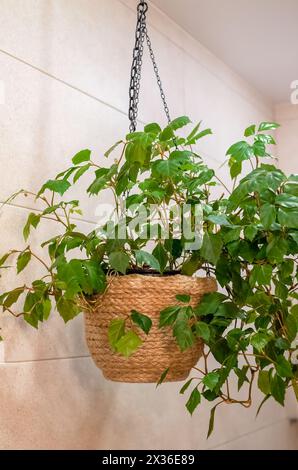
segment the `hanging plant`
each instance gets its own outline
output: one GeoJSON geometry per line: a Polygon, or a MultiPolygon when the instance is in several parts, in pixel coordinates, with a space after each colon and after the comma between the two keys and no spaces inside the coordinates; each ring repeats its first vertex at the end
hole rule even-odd
{"type": "Polygon", "coordinates": [[[35,328],[49,317],[51,309],[55,305],[65,323],[85,311],[87,339],[91,353],[109,378],[123,381],[182,380],[193,366],[194,374],[182,387],[181,394],[191,390],[186,406],[191,414],[203,399],[216,402],[212,410],[209,434],[212,430],[215,408],[223,403],[251,406],[254,380],[265,397],[262,404],[271,396],[283,406],[287,388],[292,388],[298,396],[297,341],[298,317],[297,296],[298,198],[298,175],[287,176],[273,165],[261,163],[262,157],[269,157],[266,144],[274,144],[273,137],[265,132],[278,126],[273,123],[262,123],[258,128],[251,126],[244,132],[247,139],[232,145],[227,153],[234,190],[218,199],[212,199],[212,187],[220,184],[213,170],[207,167],[193,148],[197,140],[210,133],[209,129],[201,130],[197,125],[184,139],[175,133],[190,122],[186,116],[174,120],[163,130],[156,123],[145,126],[144,132],[133,132],[106,153],[117,152],[119,156],[110,167],[99,167],[89,150],[80,151],[72,160],[72,166],[44,184],[36,195],[22,190],[12,198],[25,194],[44,204],[44,211],[30,213],[23,231],[25,242],[45,217],[55,220],[61,229],[57,235],[41,244],[48,256],[48,260],[40,259],[28,243],[24,248],[11,250],[2,257],[0,263],[3,269],[16,257],[16,269],[19,274],[36,258],[45,269],[45,275],[28,285],[22,285],[2,294],[0,300],[3,310],[19,316],[35,328]],[[94,180],[87,189],[88,195],[97,196],[105,189],[110,189],[115,197],[116,222],[110,221],[88,234],[78,231],[71,215],[79,213],[79,201],[60,199],[88,171],[94,172],[94,180]],[[183,232],[176,236],[174,211],[187,205],[187,218],[191,235],[188,239],[183,232]],[[247,388],[247,399],[231,396],[229,383],[237,377],[238,389],[247,388]],[[255,168],[238,182],[242,164],[246,159],[255,168]],[[149,250],[147,230],[152,227],[158,230],[149,250]],[[12,307],[23,298],[23,311],[15,312],[12,307]],[[209,276],[199,279],[191,277],[200,270],[209,276]],[[196,368],[196,362],[203,353],[203,365],[196,368]],[[196,213],[198,206],[201,210],[198,224],[196,213]],[[217,293],[214,278],[222,289],[217,293]],[[73,250],[82,252],[80,256],[72,255],[73,250]],[[145,216],[140,218],[140,209],[145,216]]]}
{"type": "Polygon", "coordinates": [[[108,379],[131,382],[158,382],[188,379],[181,389],[180,394],[190,393],[185,406],[191,414],[206,400],[215,403],[211,411],[208,435],[212,432],[216,408],[222,404],[239,404],[247,408],[252,404],[253,382],[257,384],[264,397],[259,408],[271,397],[283,406],[287,389],[292,389],[298,398],[297,336],[298,322],[297,292],[298,214],[298,175],[287,176],[272,164],[262,162],[270,157],[268,146],[276,143],[268,131],[277,128],[278,124],[265,122],[246,128],[243,140],[231,146],[226,153],[232,184],[231,191],[204,162],[195,149],[198,141],[211,133],[211,129],[201,129],[200,123],[186,133],[190,120],[186,115],[171,121],[145,24],[146,2],[140,2],[130,92],[130,133],[105,153],[107,159],[116,157],[112,164],[101,166],[88,149],[82,150],[73,157],[71,166],[52,179],[45,182],[36,194],[23,190],[12,196],[7,203],[23,195],[43,204],[45,209],[30,213],[23,229],[25,247],[11,250],[0,259],[1,269],[15,265],[17,274],[28,268],[32,260],[38,261],[45,271],[43,276],[29,284],[18,285],[0,296],[0,304],[4,311],[20,317],[35,328],[48,319],[54,306],[66,323],[83,311],[85,319],[87,343],[94,360],[108,379]],[[146,37],[169,123],[164,129],[155,123],[147,124],[143,131],[136,131],[136,125],[142,45],[146,37]],[[104,190],[110,190],[114,197],[113,209],[106,220],[89,234],[79,231],[72,216],[81,214],[78,200],[65,200],[68,189],[79,183],[82,176],[88,172],[93,174],[93,180],[87,189],[88,196],[99,197],[104,190]],[[36,230],[44,218],[57,222],[57,235],[40,243],[47,258],[39,257],[28,241],[32,230],[36,230]],[[231,393],[230,381],[237,379],[241,398],[231,393]],[[223,193],[218,199],[213,196],[213,187],[222,185],[223,193]],[[242,162],[248,162],[252,168],[251,172],[242,176],[242,162]],[[196,365],[201,355],[203,364],[196,365]],[[191,369],[195,372],[188,378],[191,369]],[[246,398],[242,398],[245,387],[246,398]]]}

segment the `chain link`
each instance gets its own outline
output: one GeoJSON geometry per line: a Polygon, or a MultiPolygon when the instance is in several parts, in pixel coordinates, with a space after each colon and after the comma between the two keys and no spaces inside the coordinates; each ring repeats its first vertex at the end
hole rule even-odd
{"type": "Polygon", "coordinates": [[[137,22],[135,36],[135,43],[133,51],[133,57],[131,69],[129,96],[129,108],[128,115],[130,123],[129,128],[130,132],[135,132],[137,125],[138,108],[139,100],[140,86],[142,63],[143,59],[144,41],[145,37],[150,56],[153,66],[165,112],[168,122],[171,121],[168,107],[162,85],[151,42],[147,31],[146,20],[146,14],[148,10],[148,5],[146,1],[142,0],[138,3],[137,12],[137,22]]]}

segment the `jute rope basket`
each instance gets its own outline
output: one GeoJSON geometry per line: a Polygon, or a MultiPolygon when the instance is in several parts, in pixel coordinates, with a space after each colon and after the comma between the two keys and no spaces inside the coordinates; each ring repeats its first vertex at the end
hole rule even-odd
{"type": "Polygon", "coordinates": [[[192,367],[196,364],[202,353],[203,344],[200,340],[191,348],[181,353],[170,328],[158,329],[160,311],[169,306],[177,304],[176,294],[191,294],[191,302],[193,306],[198,303],[204,294],[216,290],[216,281],[212,278],[198,278],[181,275],[165,276],[131,274],[129,275],[108,277],[108,287],[105,293],[96,297],[92,308],[85,312],[85,328],[87,343],[94,362],[100,368],[107,379],[122,382],[157,382],[164,370],[170,368],[165,381],[179,381],[187,378],[192,367]],[[125,317],[130,314],[133,309],[150,317],[153,323],[149,335],[140,334],[144,342],[132,356],[126,358],[112,351],[108,341],[108,327],[111,320],[116,317],[125,317]]]}

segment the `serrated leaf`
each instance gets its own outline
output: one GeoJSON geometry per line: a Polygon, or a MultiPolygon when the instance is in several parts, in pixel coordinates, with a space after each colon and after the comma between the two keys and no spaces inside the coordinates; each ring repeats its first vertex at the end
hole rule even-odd
{"type": "Polygon", "coordinates": [[[120,252],[113,252],[109,254],[109,261],[111,268],[123,274],[125,274],[130,263],[130,259],[128,255],[126,253],[122,252],[118,251],[120,252]]]}
{"type": "Polygon", "coordinates": [[[23,236],[26,242],[27,238],[28,239],[30,233],[30,229],[32,225],[35,229],[36,228],[40,221],[41,216],[40,214],[36,214],[32,212],[33,213],[30,213],[27,219],[27,221],[23,229],[23,236]]]}
{"type": "Polygon", "coordinates": [[[42,187],[38,193],[37,196],[38,197],[45,192],[46,188],[47,189],[54,192],[59,194],[61,197],[68,190],[71,185],[66,179],[58,179],[56,180],[48,180],[42,187]]]}
{"type": "Polygon", "coordinates": [[[125,321],[126,320],[117,318],[112,320],[111,321],[108,328],[108,335],[109,343],[114,350],[116,350],[116,344],[125,333],[125,321]]]}
{"type": "Polygon", "coordinates": [[[183,307],[178,313],[176,320],[173,327],[173,334],[181,350],[184,351],[189,348],[194,344],[194,336],[191,328],[189,322],[188,315],[183,307]]]}
{"type": "Polygon", "coordinates": [[[196,332],[197,336],[201,338],[205,341],[208,342],[211,334],[209,325],[203,322],[200,321],[195,324],[196,332]]]}
{"type": "Polygon", "coordinates": [[[276,364],[275,365],[277,373],[282,377],[288,378],[292,378],[293,377],[293,373],[291,364],[283,355],[279,355],[276,360],[276,364]]]}
{"type": "Polygon", "coordinates": [[[152,254],[157,260],[159,264],[160,268],[160,272],[163,273],[165,269],[168,262],[168,256],[167,252],[164,247],[162,243],[158,243],[152,252],[152,254]]]}
{"type": "Polygon", "coordinates": [[[206,374],[203,379],[202,381],[205,386],[211,390],[214,390],[218,383],[220,379],[220,375],[216,372],[211,372],[207,374],[206,374]]]}
{"type": "Polygon", "coordinates": [[[271,394],[276,401],[283,406],[284,406],[285,395],[286,389],[286,384],[278,374],[276,374],[271,380],[270,386],[271,392],[271,394]]]}
{"type": "Polygon", "coordinates": [[[149,123],[144,127],[144,131],[147,133],[151,133],[155,135],[159,134],[161,132],[161,128],[160,128],[159,124],[155,123],[149,123]]]}
{"type": "Polygon", "coordinates": [[[90,164],[86,164],[86,165],[80,167],[76,172],[73,178],[73,183],[75,183],[82,177],[85,172],[87,172],[91,165],[90,164]]]}
{"type": "Polygon", "coordinates": [[[130,316],[133,322],[137,325],[148,335],[150,330],[152,326],[152,320],[147,316],[133,309],[130,316]]]}
{"type": "Polygon", "coordinates": [[[217,262],[220,256],[223,245],[223,242],[220,236],[220,234],[211,234],[207,232],[204,236],[203,241],[203,243],[201,249],[201,254],[203,258],[207,261],[211,262],[212,264],[216,265],[217,262]]]}
{"type": "Polygon", "coordinates": [[[56,303],[57,309],[64,321],[66,323],[75,317],[80,313],[80,310],[75,302],[71,300],[66,299],[66,298],[61,296],[56,303]]]}
{"type": "Polygon", "coordinates": [[[18,275],[21,271],[23,271],[30,261],[31,259],[31,252],[29,251],[24,251],[18,256],[17,261],[17,271],[18,275]]]}
{"type": "Polygon", "coordinates": [[[91,152],[89,149],[84,149],[79,152],[72,158],[72,162],[74,165],[78,165],[79,164],[90,160],[91,152]]]}
{"type": "Polygon", "coordinates": [[[158,260],[151,254],[143,250],[137,250],[135,253],[137,264],[141,266],[146,265],[150,266],[153,270],[160,271],[160,266],[158,260]]]}
{"type": "Polygon", "coordinates": [[[208,293],[203,296],[197,308],[196,309],[196,313],[199,317],[211,314],[215,314],[222,303],[223,301],[227,299],[227,297],[223,294],[219,292],[211,292],[213,293],[208,293]]]}
{"type": "Polygon", "coordinates": [[[258,388],[266,395],[270,394],[270,375],[269,371],[261,370],[260,369],[258,376],[258,388]]]}
{"type": "Polygon", "coordinates": [[[263,205],[262,204],[260,211],[260,216],[261,222],[263,226],[265,229],[269,229],[271,225],[275,222],[276,217],[276,213],[275,206],[272,205],[268,203],[263,205]]]}
{"type": "Polygon", "coordinates": [[[186,404],[186,407],[190,414],[192,415],[195,410],[200,403],[201,401],[201,395],[197,387],[195,387],[192,392],[186,404]]]}
{"type": "Polygon", "coordinates": [[[255,349],[259,352],[262,352],[268,343],[271,339],[271,335],[270,337],[267,333],[259,332],[257,332],[251,337],[250,342],[255,349]]]}
{"type": "Polygon", "coordinates": [[[179,306],[171,306],[162,310],[160,313],[159,328],[166,326],[172,325],[175,321],[179,312],[181,307],[179,306]]]}
{"type": "Polygon", "coordinates": [[[130,330],[121,337],[115,346],[118,353],[122,354],[123,356],[128,357],[132,355],[139,347],[142,343],[141,339],[134,331],[130,330]]]}
{"type": "Polygon", "coordinates": [[[252,287],[253,287],[257,284],[260,286],[266,285],[270,285],[272,277],[272,273],[273,269],[271,265],[267,265],[266,264],[262,265],[255,265],[252,270],[250,275],[249,282],[252,287]]]}

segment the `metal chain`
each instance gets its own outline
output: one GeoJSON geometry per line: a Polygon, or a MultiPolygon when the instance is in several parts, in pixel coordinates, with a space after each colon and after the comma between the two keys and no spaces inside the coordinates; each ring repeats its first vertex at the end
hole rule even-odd
{"type": "Polygon", "coordinates": [[[137,21],[135,37],[135,43],[133,51],[133,59],[131,68],[131,72],[129,94],[129,108],[128,115],[130,123],[129,128],[130,132],[135,132],[137,125],[138,108],[140,88],[141,72],[143,56],[144,40],[146,36],[146,41],[153,66],[165,112],[168,122],[171,122],[169,110],[166,99],[155,58],[152,48],[152,44],[147,31],[146,22],[146,14],[148,10],[148,5],[146,1],[142,0],[138,3],[137,12],[137,21]]]}
{"type": "Polygon", "coordinates": [[[160,94],[163,104],[168,123],[170,123],[171,119],[169,109],[166,100],[165,94],[163,90],[162,82],[160,77],[158,68],[156,62],[154,53],[152,49],[152,46],[151,41],[146,28],[146,40],[154,70],[157,81],[158,86],[159,88],[160,94]]]}

